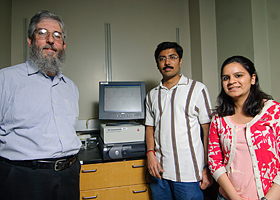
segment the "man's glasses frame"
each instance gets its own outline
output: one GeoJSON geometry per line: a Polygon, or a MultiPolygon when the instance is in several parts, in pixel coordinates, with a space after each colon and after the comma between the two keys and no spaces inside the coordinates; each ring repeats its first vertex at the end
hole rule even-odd
{"type": "Polygon", "coordinates": [[[166,56],[162,56],[157,59],[159,62],[163,62],[164,60],[164,62],[168,59],[173,62],[174,61],[178,58],[180,57],[176,55],[172,55],[165,57],[166,56]]]}
{"type": "MultiPolygon", "coordinates": [[[[45,39],[49,37],[50,33],[47,29],[41,28],[37,29],[33,32],[40,38],[45,39]]],[[[55,30],[52,34],[53,39],[56,41],[60,42],[64,42],[65,38],[65,36],[60,32],[56,31],[55,30]]]]}

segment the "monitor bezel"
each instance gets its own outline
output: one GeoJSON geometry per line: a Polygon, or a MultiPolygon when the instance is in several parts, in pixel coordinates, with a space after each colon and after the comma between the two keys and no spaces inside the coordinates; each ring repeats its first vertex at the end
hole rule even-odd
{"type": "Polygon", "coordinates": [[[99,82],[99,120],[107,120],[120,121],[141,120],[145,118],[145,101],[146,93],[145,82],[141,81],[111,81],[109,82],[99,82]],[[141,98],[141,111],[137,112],[120,112],[116,111],[110,112],[104,110],[105,88],[109,86],[116,86],[118,85],[123,86],[128,85],[132,86],[135,85],[140,86],[141,98]]]}

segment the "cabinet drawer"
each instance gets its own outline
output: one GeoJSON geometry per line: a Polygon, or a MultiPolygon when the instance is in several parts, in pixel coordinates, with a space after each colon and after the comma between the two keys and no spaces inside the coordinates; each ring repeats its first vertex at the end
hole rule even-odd
{"type": "Polygon", "coordinates": [[[146,169],[146,160],[142,159],[143,160],[138,160],[124,161],[107,163],[95,164],[82,165],[81,169],[80,178],[80,190],[100,189],[101,188],[115,187],[129,185],[133,185],[137,184],[146,183],[145,177],[146,169]]]}
{"type": "Polygon", "coordinates": [[[138,185],[126,186],[110,188],[93,190],[85,191],[81,191],[80,198],[80,200],[109,200],[107,199],[114,200],[147,200],[151,199],[150,196],[151,196],[149,186],[148,184],[140,184],[138,185]]]}

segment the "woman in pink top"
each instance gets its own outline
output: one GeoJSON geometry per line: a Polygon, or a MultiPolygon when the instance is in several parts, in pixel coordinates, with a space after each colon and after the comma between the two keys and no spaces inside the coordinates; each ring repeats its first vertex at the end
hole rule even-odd
{"type": "Polygon", "coordinates": [[[271,96],[261,91],[257,74],[253,63],[247,58],[240,56],[234,56],[225,60],[221,69],[221,82],[222,88],[217,100],[218,105],[216,108],[210,127],[208,154],[209,160],[208,162],[211,173],[220,186],[218,197],[217,199],[238,200],[255,200],[262,199],[273,200],[280,199],[280,120],[280,104],[272,100],[271,96]]]}

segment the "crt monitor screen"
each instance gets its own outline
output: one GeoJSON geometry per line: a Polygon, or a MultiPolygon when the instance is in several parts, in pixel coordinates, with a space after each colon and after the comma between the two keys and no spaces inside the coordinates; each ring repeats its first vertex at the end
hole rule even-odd
{"type": "Polygon", "coordinates": [[[145,108],[144,101],[146,93],[145,92],[145,82],[132,82],[129,81],[125,82],[99,82],[99,119],[104,120],[131,120],[144,119],[145,108]]]}

